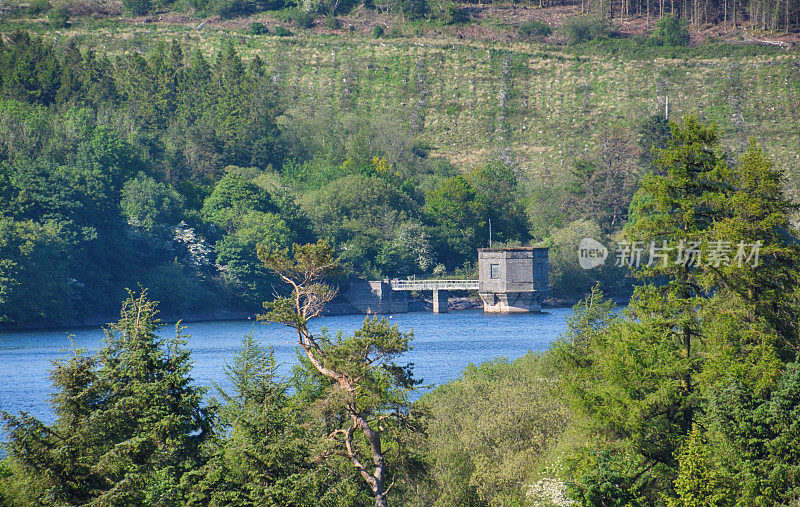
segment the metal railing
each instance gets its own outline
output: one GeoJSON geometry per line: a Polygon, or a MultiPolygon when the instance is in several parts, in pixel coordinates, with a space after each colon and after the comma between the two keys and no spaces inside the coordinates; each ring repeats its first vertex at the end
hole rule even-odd
{"type": "Polygon", "coordinates": [[[416,291],[439,290],[477,290],[479,287],[479,280],[399,280],[395,279],[390,281],[391,289],[398,291],[416,291]]]}

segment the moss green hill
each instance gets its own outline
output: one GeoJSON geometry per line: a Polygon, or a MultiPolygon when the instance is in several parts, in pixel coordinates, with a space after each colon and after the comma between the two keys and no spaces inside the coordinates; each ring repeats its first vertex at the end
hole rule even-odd
{"type": "Polygon", "coordinates": [[[644,59],[570,55],[523,45],[510,46],[404,40],[309,39],[248,41],[248,53],[259,54],[275,74],[283,92],[294,97],[297,104],[331,104],[337,109],[352,109],[355,114],[371,115],[406,110],[411,129],[431,145],[434,154],[446,157],[464,169],[493,156],[513,157],[518,166],[533,174],[557,178],[567,173],[572,160],[593,149],[610,132],[628,129],[633,134],[645,117],[664,110],[665,95],[669,96],[670,114],[676,117],[692,112],[719,125],[726,143],[736,150],[752,137],[762,144],[788,174],[792,188],[800,189],[800,56],[798,52],[738,57],[667,59],[644,59]]]}
{"type": "Polygon", "coordinates": [[[326,106],[366,117],[387,113],[390,118],[409,122],[410,130],[431,146],[433,155],[446,157],[465,170],[488,158],[501,156],[532,175],[561,179],[576,157],[590,155],[609,133],[635,134],[645,117],[662,111],[668,94],[672,118],[693,113],[720,126],[724,143],[737,150],[751,137],[761,143],[787,175],[790,189],[800,189],[800,52],[766,48],[711,46],[666,51],[670,58],[659,57],[658,51],[628,44],[622,56],[609,54],[616,47],[576,47],[420,37],[377,39],[360,36],[330,36],[306,32],[290,37],[253,36],[218,28],[200,31],[178,26],[142,28],[121,26],[47,33],[47,37],[77,36],[81,43],[116,52],[151,49],[156,42],[176,38],[189,41],[211,55],[231,40],[245,58],[260,55],[285,97],[308,113],[326,106]]]}
{"type": "Polygon", "coordinates": [[[329,39],[266,40],[248,44],[247,52],[260,55],[275,74],[283,92],[294,97],[297,104],[324,104],[366,115],[406,110],[411,129],[431,145],[434,154],[446,157],[465,169],[491,156],[511,156],[518,166],[533,174],[558,178],[566,173],[573,159],[591,151],[608,133],[627,129],[634,134],[644,117],[664,110],[665,95],[669,95],[670,113],[675,118],[692,112],[717,124],[727,145],[738,150],[751,136],[761,143],[787,173],[792,188],[800,188],[800,57],[797,52],[756,56],[643,60],[645,59],[570,55],[523,45],[509,46],[403,40],[380,41],[329,39]]]}

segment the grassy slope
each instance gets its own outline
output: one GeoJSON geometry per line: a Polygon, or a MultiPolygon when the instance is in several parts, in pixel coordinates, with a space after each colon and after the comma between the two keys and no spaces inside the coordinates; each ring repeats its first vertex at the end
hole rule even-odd
{"type": "Polygon", "coordinates": [[[412,129],[435,148],[433,154],[446,157],[465,169],[495,155],[510,157],[533,176],[564,178],[573,159],[592,151],[604,131],[636,128],[646,116],[663,110],[665,93],[669,95],[672,118],[693,112],[719,125],[726,144],[738,150],[751,136],[761,143],[787,173],[791,188],[800,190],[800,52],[779,50],[751,51],[738,49],[720,57],[701,56],[726,52],[688,50],[678,58],[650,58],[643,55],[610,56],[603,50],[591,50],[522,43],[422,38],[376,39],[359,36],[323,35],[302,31],[294,37],[249,36],[229,29],[213,28],[196,31],[177,25],[127,25],[112,23],[46,33],[50,37],[78,36],[82,43],[117,52],[150,49],[155,42],[176,38],[189,41],[212,54],[228,40],[235,41],[245,58],[258,53],[276,77],[285,95],[296,104],[327,104],[366,116],[405,109],[412,129]]]}

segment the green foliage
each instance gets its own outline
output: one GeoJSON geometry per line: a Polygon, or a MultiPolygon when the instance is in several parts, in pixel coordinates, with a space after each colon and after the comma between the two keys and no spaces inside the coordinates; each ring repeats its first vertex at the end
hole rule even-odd
{"type": "Polygon", "coordinates": [[[9,434],[9,456],[18,466],[16,473],[31,479],[29,496],[50,503],[178,503],[181,477],[198,464],[200,446],[211,434],[211,414],[202,405],[203,390],[192,385],[189,375],[190,363],[180,325],[176,329],[176,338],[164,341],[156,334],[160,327],[155,304],[143,295],[131,295],[123,305],[120,321],[106,330],[106,346],[93,356],[79,350],[67,361],[55,364],[51,378],[57,390],[52,403],[57,418],[53,425],[47,426],[26,414],[2,416],[9,434]]]}
{"type": "Polygon", "coordinates": [[[481,202],[487,214],[487,219],[491,219],[493,239],[500,242],[516,241],[522,243],[526,242],[529,238],[525,232],[528,228],[527,217],[520,203],[520,197],[518,189],[518,175],[511,167],[498,161],[494,161],[485,165],[477,167],[467,174],[467,179],[475,190],[477,200],[481,202]]]}
{"type": "Polygon", "coordinates": [[[661,488],[669,488],[675,443],[680,441],[682,419],[694,401],[681,397],[681,385],[667,380],[681,377],[682,372],[691,367],[691,362],[679,357],[675,343],[659,339],[650,321],[638,322],[621,318],[596,288],[587,299],[575,307],[573,316],[568,320],[568,332],[554,350],[561,371],[559,387],[578,420],[594,434],[609,432],[614,438],[610,443],[606,440],[590,447],[576,449],[570,465],[572,480],[570,486],[576,496],[591,503],[614,498],[658,498],[661,488]],[[641,469],[649,470],[647,476],[640,473],[641,469]]]}
{"type": "Polygon", "coordinates": [[[48,12],[53,9],[53,6],[49,0],[33,0],[30,4],[28,8],[28,13],[32,15],[44,14],[48,12]]]}
{"type": "Polygon", "coordinates": [[[617,133],[608,133],[600,136],[599,140],[604,144],[598,151],[597,156],[594,160],[577,159],[571,172],[572,179],[567,189],[571,215],[575,217],[596,220],[606,234],[619,230],[627,217],[627,212],[636,189],[641,174],[635,163],[636,148],[629,135],[617,133]]]}
{"type": "Polygon", "coordinates": [[[318,385],[312,390],[314,403],[323,406],[327,421],[328,439],[334,454],[346,457],[359,472],[374,495],[376,507],[386,507],[387,480],[403,480],[402,469],[407,465],[415,466],[416,459],[403,448],[403,434],[420,429],[416,424],[417,414],[410,410],[409,394],[419,382],[413,378],[412,365],[397,365],[393,359],[410,349],[411,333],[402,333],[386,319],[366,319],[361,327],[351,337],[339,333],[332,340],[325,331],[318,337],[308,331],[308,321],[321,314],[325,305],[335,297],[336,291],[324,281],[338,270],[338,262],[332,248],[323,241],[316,244],[293,245],[292,252],[259,247],[259,259],[293,289],[291,295],[264,302],[267,313],[258,318],[282,324],[295,330],[304,355],[300,364],[307,370],[304,376],[318,385]],[[359,442],[353,440],[356,431],[365,438],[359,442]],[[392,449],[391,457],[384,449],[392,449]]]}
{"type": "Polygon", "coordinates": [[[422,264],[427,265],[422,257],[430,249],[420,223],[408,214],[415,214],[415,203],[407,196],[381,177],[373,176],[350,175],[336,180],[316,191],[307,193],[301,202],[302,207],[313,223],[316,236],[326,239],[342,251],[342,262],[351,271],[369,276],[383,276],[411,274],[418,271],[422,264]],[[370,263],[377,272],[370,272],[370,263]],[[419,237],[413,237],[412,231],[416,231],[419,237]]]}
{"type": "Polygon", "coordinates": [[[449,25],[468,23],[470,19],[468,8],[463,8],[458,4],[451,0],[427,0],[428,14],[432,19],[436,19],[449,25]]]}
{"type": "Polygon", "coordinates": [[[218,390],[223,402],[219,412],[217,438],[208,449],[210,455],[208,461],[203,467],[192,472],[188,482],[192,483],[188,505],[262,504],[277,505],[306,505],[326,497],[326,489],[333,490],[338,479],[313,463],[311,453],[314,436],[302,422],[308,421],[301,407],[293,403],[288,391],[288,383],[278,375],[273,350],[262,347],[251,335],[246,335],[232,364],[226,365],[225,372],[233,386],[233,393],[218,390]]]}
{"type": "Polygon", "coordinates": [[[123,5],[126,11],[135,16],[140,16],[146,14],[151,10],[152,6],[151,0],[123,0],[123,5]]]}
{"type": "Polygon", "coordinates": [[[400,14],[404,17],[411,20],[418,19],[426,15],[429,9],[427,0],[394,0],[391,3],[392,10],[400,14]]]}
{"type": "Polygon", "coordinates": [[[680,465],[676,485],[675,505],[774,505],[790,503],[799,494],[795,479],[798,472],[798,446],[796,426],[796,417],[800,407],[800,376],[797,362],[787,364],[773,388],[768,400],[731,374],[710,393],[708,410],[700,425],[696,426],[678,457],[680,465]]]}
{"type": "Polygon", "coordinates": [[[670,134],[669,122],[664,115],[656,114],[648,117],[640,126],[638,130],[639,137],[639,146],[641,150],[640,163],[642,166],[649,167],[653,165],[655,161],[657,150],[662,150],[667,148],[669,144],[670,134]]]}
{"type": "Polygon", "coordinates": [[[547,23],[537,20],[532,20],[524,23],[520,26],[517,33],[520,39],[540,41],[552,33],[552,28],[547,23]]]}
{"type": "Polygon", "coordinates": [[[252,0],[212,0],[208,5],[208,6],[212,12],[224,18],[231,18],[239,16],[244,16],[254,12],[257,6],[256,2],[252,0]]]}
{"type": "Polygon", "coordinates": [[[275,211],[275,207],[271,200],[268,192],[238,175],[231,173],[222,178],[217,184],[209,197],[204,201],[201,213],[207,221],[227,231],[234,230],[245,214],[251,211],[264,213],[275,211]]]}
{"type": "Polygon", "coordinates": [[[55,28],[65,28],[69,26],[70,22],[70,15],[68,5],[62,3],[51,9],[48,14],[48,19],[51,25],[55,28]]]}
{"type": "Polygon", "coordinates": [[[563,227],[567,218],[565,211],[561,209],[565,201],[565,189],[539,181],[528,183],[526,190],[527,197],[526,208],[531,237],[537,240],[542,240],[548,236],[554,231],[563,227]]]}
{"type": "Polygon", "coordinates": [[[678,457],[679,466],[675,482],[675,490],[677,497],[677,501],[671,500],[671,504],[688,506],[727,505],[736,504],[736,499],[733,489],[733,478],[727,475],[719,462],[715,462],[714,457],[715,451],[712,444],[701,429],[699,425],[695,425],[688,438],[679,452],[678,457]]]}
{"type": "Polygon", "coordinates": [[[274,272],[286,283],[292,284],[293,297],[282,297],[263,304],[267,312],[261,319],[273,322],[304,328],[307,320],[319,315],[326,304],[336,297],[336,289],[325,283],[326,279],[336,275],[339,269],[338,259],[330,245],[323,241],[312,244],[293,244],[291,249],[274,249],[265,244],[258,247],[258,257],[266,268],[274,272]]]}
{"type": "MultiPolygon", "coordinates": [[[[146,58],[136,52],[132,57],[112,62],[107,57],[67,44],[60,53],[41,40],[17,32],[0,49],[4,101],[0,103],[0,128],[3,132],[2,202],[0,213],[7,226],[3,231],[3,303],[0,310],[5,319],[20,322],[94,316],[113,312],[112,301],[120,297],[124,286],[143,281],[157,290],[165,305],[177,304],[175,310],[194,304],[225,301],[220,293],[232,284],[217,283],[222,274],[210,269],[208,239],[220,239],[213,229],[192,229],[191,239],[168,229],[184,218],[192,222],[218,176],[219,168],[231,164],[267,167],[276,155],[271,140],[275,110],[271,87],[259,69],[258,59],[247,69],[231,46],[226,47],[211,65],[198,52],[187,60],[179,43],[158,45],[146,58]],[[101,112],[114,109],[124,120],[112,129],[101,112]],[[216,301],[206,296],[217,291],[216,301]],[[172,188],[180,188],[186,199],[172,188]]],[[[223,228],[249,211],[279,212],[274,206],[258,206],[244,199],[245,210],[210,199],[210,223],[223,228]]],[[[307,229],[288,207],[286,225],[307,235],[307,229]]],[[[255,245],[251,245],[250,260],[255,261],[255,245]]]]}
{"type": "Polygon", "coordinates": [[[176,224],[180,219],[184,205],[184,199],[178,192],[159,183],[153,179],[140,172],[135,178],[127,181],[122,190],[121,207],[124,215],[129,222],[148,231],[152,231],[159,226],[176,224]]]}
{"type": "Polygon", "coordinates": [[[472,258],[476,248],[488,240],[487,221],[487,211],[484,203],[479,200],[475,190],[463,176],[455,176],[442,180],[434,187],[426,193],[425,204],[423,210],[425,218],[435,226],[436,238],[439,242],[438,248],[445,253],[448,249],[457,255],[445,259],[445,264],[451,267],[461,264],[463,260],[472,258]]]}
{"type": "MultiPolygon", "coordinates": [[[[765,399],[776,399],[781,370],[796,357],[798,273],[796,232],[788,220],[794,207],[781,193],[780,176],[755,144],[737,160],[719,152],[716,130],[687,117],[682,123],[671,125],[670,147],[658,152],[657,171],[643,178],[624,232],[627,241],[655,242],[669,253],[669,262],[654,262],[634,270],[639,278],[650,283],[637,287],[625,318],[614,316],[609,307],[600,305],[601,317],[583,318],[596,303],[594,298],[576,310],[579,326],[556,349],[561,362],[560,385],[572,408],[594,433],[607,436],[591,452],[612,454],[612,463],[627,463],[625,467],[612,466],[612,479],[627,495],[644,496],[649,503],[660,497],[678,498],[681,505],[699,501],[726,504],[732,498],[751,498],[743,504],[757,503],[751,491],[767,492],[783,478],[767,466],[751,466],[752,459],[777,453],[765,450],[776,438],[764,429],[772,425],[765,399]],[[680,262],[681,245],[694,240],[699,245],[712,245],[714,241],[751,242],[761,240],[761,255],[767,255],[758,266],[720,263],[708,258],[699,263],[680,262]],[[713,499],[706,496],[715,484],[743,484],[740,492],[716,487],[713,499]]],[[[577,491],[583,496],[598,484],[592,460],[576,458],[571,465],[577,491]]],[[[786,490],[782,484],[773,491],[786,490]]]]}
{"type": "Polygon", "coordinates": [[[312,27],[314,20],[314,16],[310,13],[306,11],[298,10],[296,14],[292,17],[295,24],[298,28],[302,28],[307,29],[312,27]]]}
{"type": "Polygon", "coordinates": [[[263,23],[257,22],[252,22],[248,27],[248,33],[255,36],[264,35],[269,34],[269,30],[263,23]]]}
{"type": "Polygon", "coordinates": [[[222,268],[224,282],[231,284],[231,288],[245,303],[256,306],[273,292],[273,280],[260,264],[255,253],[260,244],[272,249],[288,247],[298,239],[298,234],[277,214],[252,211],[241,217],[235,231],[226,235],[216,243],[217,262],[222,268]]]}
{"type": "Polygon", "coordinates": [[[216,296],[209,287],[202,284],[202,280],[193,273],[185,264],[175,259],[170,263],[159,264],[144,272],[139,277],[139,284],[148,290],[148,294],[159,298],[159,304],[170,310],[170,316],[180,315],[194,311],[198,308],[207,308],[218,303],[216,296]]]}
{"type": "Polygon", "coordinates": [[[567,38],[568,43],[573,44],[577,44],[604,38],[610,36],[610,30],[605,20],[599,17],[589,16],[575,16],[569,18],[563,25],[562,30],[567,38]]]}
{"type": "Polygon", "coordinates": [[[373,37],[376,38],[381,38],[384,34],[384,29],[382,25],[378,24],[373,28],[372,33],[373,37]]]}
{"type": "Polygon", "coordinates": [[[631,481],[630,477],[638,463],[630,456],[624,455],[620,456],[604,451],[592,455],[592,465],[589,471],[568,484],[569,489],[576,501],[583,505],[636,506],[650,504],[645,496],[641,494],[639,485],[631,481]]]}
{"type": "Polygon", "coordinates": [[[690,36],[687,28],[688,22],[673,15],[669,15],[663,17],[656,22],[656,29],[650,39],[654,44],[674,47],[677,46],[685,46],[689,44],[690,36]]]}
{"type": "Polygon", "coordinates": [[[316,2],[312,4],[306,3],[300,3],[297,8],[288,8],[276,13],[276,16],[280,19],[292,23],[299,28],[311,28],[313,24],[315,15],[323,13],[325,9],[324,3],[320,2],[316,2]]]}
{"type": "Polygon", "coordinates": [[[576,220],[566,225],[552,234],[546,243],[549,248],[548,257],[551,287],[553,297],[576,300],[590,293],[593,287],[599,283],[604,292],[619,294],[625,292],[625,270],[614,266],[614,252],[610,238],[606,236],[596,222],[589,220],[576,220]],[[583,238],[595,239],[609,249],[609,256],[604,265],[590,270],[585,269],[580,266],[578,260],[578,246],[583,238]]]}
{"type": "Polygon", "coordinates": [[[325,24],[326,28],[332,29],[334,30],[339,29],[341,28],[341,24],[340,19],[333,15],[328,15],[325,19],[325,24]]]}
{"type": "Polygon", "coordinates": [[[274,31],[275,35],[279,37],[286,37],[294,35],[291,31],[281,26],[277,26],[274,31]]]}
{"type": "Polygon", "coordinates": [[[547,464],[549,453],[561,437],[570,420],[566,410],[553,393],[546,361],[540,357],[530,355],[511,363],[498,359],[476,366],[470,365],[459,378],[423,396],[420,403],[431,415],[427,428],[427,453],[432,462],[431,470],[432,490],[426,492],[431,505],[508,505],[524,501],[527,486],[547,464]]]}

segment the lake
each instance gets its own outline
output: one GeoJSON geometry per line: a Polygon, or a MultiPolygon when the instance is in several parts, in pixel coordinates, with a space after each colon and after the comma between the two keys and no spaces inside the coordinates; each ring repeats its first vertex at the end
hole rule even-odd
{"type": "MultiPolygon", "coordinates": [[[[392,320],[401,330],[414,332],[413,350],[399,359],[397,363],[414,362],[416,377],[424,379],[426,385],[440,385],[456,378],[471,363],[477,364],[500,356],[513,360],[531,351],[542,352],[566,329],[565,319],[573,310],[559,307],[540,314],[497,315],[485,314],[481,311],[456,311],[444,314],[421,312],[393,315],[392,320]]],[[[24,411],[48,423],[53,422],[54,416],[48,402],[53,389],[47,377],[52,366],[50,361],[68,357],[73,346],[94,351],[103,346],[103,331],[96,327],[92,328],[14,332],[0,332],[0,409],[13,413],[24,411]]],[[[269,325],[244,320],[187,323],[188,345],[194,365],[192,375],[198,385],[230,387],[223,371],[225,364],[231,362],[245,334],[251,333],[264,345],[273,346],[282,374],[289,374],[296,361],[296,335],[293,330],[274,324],[269,325]]],[[[359,327],[364,319],[363,315],[319,317],[311,322],[311,331],[317,334],[324,325],[332,334],[339,330],[350,333],[359,327]]],[[[161,330],[162,336],[174,335],[174,326],[168,325],[161,330]]]]}

